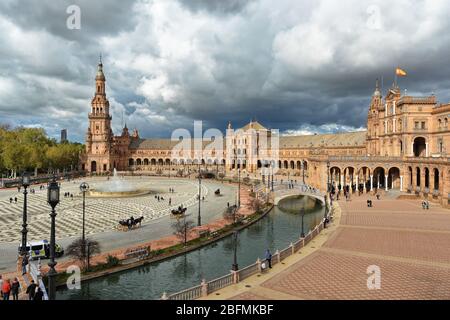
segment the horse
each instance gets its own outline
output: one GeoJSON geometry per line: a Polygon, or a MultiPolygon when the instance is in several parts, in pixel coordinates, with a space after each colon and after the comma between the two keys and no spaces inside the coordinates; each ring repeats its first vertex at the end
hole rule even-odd
{"type": "Polygon", "coordinates": [[[180,208],[171,210],[171,213],[174,215],[181,215],[185,214],[185,213],[187,210],[187,208],[178,207],[180,208]]]}
{"type": "Polygon", "coordinates": [[[120,226],[125,228],[125,227],[129,229],[127,230],[130,230],[136,226],[138,223],[140,227],[143,220],[144,220],[144,216],[140,216],[142,217],[135,219],[132,217],[131,217],[128,219],[124,220],[120,220],[119,223],[120,226]]]}
{"type": "Polygon", "coordinates": [[[139,225],[141,228],[141,224],[144,219],[144,216],[141,216],[141,217],[134,220],[134,225],[140,224],[139,225]]]}

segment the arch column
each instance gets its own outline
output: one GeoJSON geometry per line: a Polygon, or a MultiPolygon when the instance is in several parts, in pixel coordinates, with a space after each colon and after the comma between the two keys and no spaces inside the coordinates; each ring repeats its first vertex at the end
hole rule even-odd
{"type": "Polygon", "coordinates": [[[401,174],[400,179],[400,191],[403,191],[403,177],[401,174]]]}
{"type": "Polygon", "coordinates": [[[370,191],[373,191],[373,174],[371,174],[370,177],[370,191]]]}
{"type": "Polygon", "coordinates": [[[388,191],[388,175],[385,175],[385,191],[388,191]]]}
{"type": "Polygon", "coordinates": [[[425,175],[425,171],[426,171],[424,167],[423,170],[422,168],[420,173],[421,181],[421,191],[424,192],[426,187],[425,175]]]}

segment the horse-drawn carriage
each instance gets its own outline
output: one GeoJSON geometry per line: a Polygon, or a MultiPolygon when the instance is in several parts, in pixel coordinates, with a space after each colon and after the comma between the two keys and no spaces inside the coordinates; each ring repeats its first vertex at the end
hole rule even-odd
{"type": "Polygon", "coordinates": [[[220,189],[218,189],[213,193],[217,196],[220,196],[221,194],[220,189]]]}
{"type": "Polygon", "coordinates": [[[172,217],[178,218],[182,217],[186,214],[187,208],[185,208],[181,206],[180,206],[176,209],[172,209],[171,211],[172,217]]]}
{"type": "Polygon", "coordinates": [[[137,228],[138,226],[140,227],[142,222],[144,219],[144,217],[142,216],[138,218],[135,219],[132,215],[130,218],[124,220],[120,220],[119,223],[118,229],[122,231],[128,231],[137,228]]]}

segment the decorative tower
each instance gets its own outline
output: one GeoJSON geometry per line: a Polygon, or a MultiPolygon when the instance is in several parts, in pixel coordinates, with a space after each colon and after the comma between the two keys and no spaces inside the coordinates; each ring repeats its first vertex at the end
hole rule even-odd
{"type": "Polygon", "coordinates": [[[376,87],[372,97],[368,113],[367,132],[367,150],[368,154],[373,156],[379,154],[379,139],[378,137],[380,133],[379,122],[379,111],[383,109],[382,96],[379,86],[379,82],[377,78],[376,83],[376,87]]]}
{"type": "Polygon", "coordinates": [[[111,124],[112,117],[109,113],[109,102],[106,97],[105,84],[106,80],[103,71],[103,63],[102,65],[101,55],[95,80],[95,94],[91,102],[91,111],[88,116],[89,122],[89,127],[86,136],[86,149],[87,159],[85,169],[90,172],[104,172],[112,169],[111,162],[113,135],[111,124]]]}

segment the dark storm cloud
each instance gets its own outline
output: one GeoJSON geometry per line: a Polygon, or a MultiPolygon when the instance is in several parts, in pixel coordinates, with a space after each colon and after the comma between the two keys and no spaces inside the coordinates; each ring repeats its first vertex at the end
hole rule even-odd
{"type": "Polygon", "coordinates": [[[135,1],[131,0],[123,1],[93,0],[41,0],[37,1],[33,0],[17,0],[13,1],[0,2],[0,11],[3,15],[11,17],[15,23],[25,29],[32,29],[45,30],[50,33],[71,41],[80,41],[97,42],[99,37],[107,35],[111,36],[117,34],[118,32],[132,29],[136,23],[133,8],[135,1]],[[82,21],[81,26],[81,30],[75,32],[66,27],[66,22],[70,14],[66,12],[67,8],[72,5],[76,5],[80,8],[82,21]]]}
{"type": "Polygon", "coordinates": [[[427,95],[434,92],[442,103],[450,100],[450,33],[450,4],[440,0],[402,0],[390,3],[376,0],[366,2],[354,0],[336,1],[288,0],[212,1],[202,0],[70,1],[8,1],[0,1],[0,121],[31,126],[43,125],[54,136],[63,128],[68,128],[70,137],[80,140],[84,138],[98,55],[102,51],[115,134],[120,133],[122,122],[139,129],[142,136],[169,137],[172,130],[181,127],[191,129],[193,120],[204,120],[204,127],[214,127],[224,130],[229,119],[235,128],[255,118],[268,127],[296,133],[355,130],[365,126],[368,107],[376,78],[383,79],[384,93],[392,83],[394,68],[399,65],[408,71],[408,77],[399,80],[402,90],[406,88],[410,94],[427,95]],[[66,7],[74,4],[81,8],[81,30],[66,29],[66,7]]]}
{"type": "Polygon", "coordinates": [[[256,0],[178,0],[181,4],[190,10],[196,12],[201,11],[205,11],[216,14],[233,14],[237,13],[241,11],[251,2],[256,0]]]}

